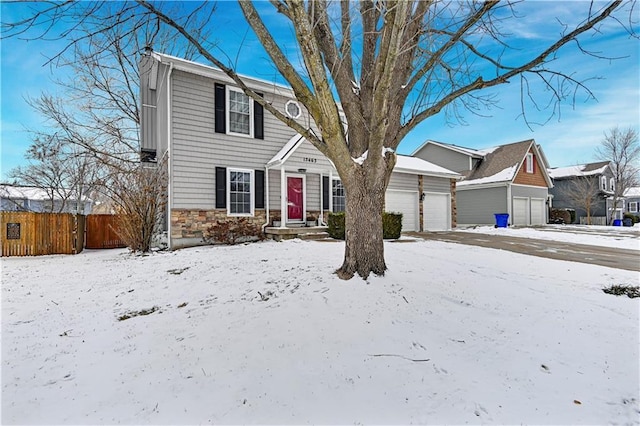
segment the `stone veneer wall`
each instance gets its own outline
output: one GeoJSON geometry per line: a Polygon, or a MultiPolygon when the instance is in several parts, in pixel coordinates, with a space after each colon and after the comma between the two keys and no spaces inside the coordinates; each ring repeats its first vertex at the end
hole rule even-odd
{"type": "MultiPolygon", "coordinates": [[[[207,229],[213,225],[218,220],[235,218],[227,216],[227,209],[203,210],[173,209],[171,212],[171,238],[204,238],[207,229]]],[[[248,218],[260,226],[264,224],[266,216],[265,210],[255,210],[254,216],[248,218]]]]}

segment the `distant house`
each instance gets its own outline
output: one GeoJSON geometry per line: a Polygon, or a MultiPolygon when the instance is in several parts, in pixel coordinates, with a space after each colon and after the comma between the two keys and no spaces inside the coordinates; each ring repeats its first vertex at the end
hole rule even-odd
{"type": "Polygon", "coordinates": [[[462,174],[464,178],[456,187],[457,218],[460,225],[480,225],[495,224],[495,213],[509,213],[509,224],[522,226],[547,224],[549,190],[553,185],[547,171],[547,162],[540,146],[533,140],[528,140],[479,150],[428,140],[412,153],[412,155],[462,174]]]}
{"type": "Polygon", "coordinates": [[[626,190],[623,195],[625,199],[625,212],[638,216],[640,216],[640,187],[631,187],[626,190]]]}
{"type": "MultiPolygon", "coordinates": [[[[587,212],[582,204],[575,202],[575,196],[571,196],[572,189],[581,182],[591,188],[595,196],[595,202],[590,212],[591,223],[605,225],[612,208],[612,199],[615,188],[615,180],[609,162],[603,161],[572,166],[553,168],[548,170],[554,182],[554,186],[550,191],[553,196],[553,208],[561,208],[572,209],[576,211],[575,223],[586,223],[587,212]]],[[[618,200],[618,207],[615,218],[621,218],[624,204],[624,200],[618,200]]]]}
{"type": "Polygon", "coordinates": [[[9,185],[0,185],[0,211],[23,211],[43,213],[47,212],[76,213],[85,215],[91,213],[92,201],[88,198],[83,196],[79,203],[76,197],[68,193],[66,197],[51,193],[43,189],[34,187],[9,185]]]}

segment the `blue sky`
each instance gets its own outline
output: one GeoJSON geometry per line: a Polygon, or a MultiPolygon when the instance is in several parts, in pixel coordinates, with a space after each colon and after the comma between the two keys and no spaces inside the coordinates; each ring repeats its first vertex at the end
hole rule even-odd
{"type": "MultiPolygon", "coordinates": [[[[573,46],[562,49],[553,67],[574,75],[577,79],[600,77],[587,83],[597,100],[588,100],[585,92],[578,92],[575,105],[567,100],[545,125],[532,124],[530,129],[521,116],[520,99],[520,86],[518,80],[491,90],[500,101],[497,107],[482,112],[483,117],[464,112],[465,125],[448,125],[443,115],[434,117],[424,122],[401,143],[399,153],[409,154],[425,140],[431,139],[473,148],[483,148],[533,138],[541,145],[552,167],[571,165],[596,160],[594,151],[606,132],[614,126],[639,128],[640,122],[640,43],[611,22],[603,26],[598,37],[582,39],[584,46],[605,56],[621,58],[612,61],[592,58],[581,53],[573,46]]],[[[27,106],[25,98],[38,96],[44,91],[56,91],[51,79],[60,76],[61,70],[44,65],[47,59],[61,47],[60,42],[44,41],[25,41],[13,38],[2,40],[0,47],[0,87],[1,173],[4,180],[9,169],[24,163],[24,153],[30,142],[30,135],[24,128],[37,129],[47,124],[27,106]]],[[[236,2],[220,2],[218,12],[211,23],[221,30],[213,32],[220,47],[230,58],[237,59],[238,70],[244,74],[267,79],[273,79],[276,72],[253,34],[248,31],[236,2]]],[[[555,17],[561,15],[578,19],[579,13],[571,13],[574,8],[585,9],[587,2],[548,2],[530,1],[524,5],[523,13],[527,17],[511,23],[508,29],[514,36],[514,40],[525,52],[529,49],[540,49],[556,37],[560,29],[555,17]]],[[[538,112],[532,107],[526,109],[531,122],[545,122],[552,113],[551,109],[538,112]]],[[[289,29],[275,25],[275,29],[293,52],[293,46],[289,29]]],[[[3,20],[7,20],[16,11],[6,4],[1,4],[3,20]]],[[[277,23],[280,18],[271,12],[268,23],[277,23]]],[[[260,8],[267,11],[270,6],[265,2],[260,8]]]]}

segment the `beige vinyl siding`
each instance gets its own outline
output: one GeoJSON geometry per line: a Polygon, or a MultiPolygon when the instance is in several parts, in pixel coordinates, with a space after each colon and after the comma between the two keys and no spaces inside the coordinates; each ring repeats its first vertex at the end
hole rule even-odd
{"type": "Polygon", "coordinates": [[[423,176],[423,192],[445,193],[449,194],[451,190],[450,183],[450,179],[430,176],[423,176]]]}
{"type": "Polygon", "coordinates": [[[390,179],[389,184],[387,189],[396,190],[407,190],[418,191],[418,176],[413,174],[399,173],[393,172],[390,179]]]}
{"type": "MultiPolygon", "coordinates": [[[[216,133],[214,125],[214,88],[215,80],[205,77],[174,70],[171,83],[172,95],[172,168],[171,172],[172,186],[172,208],[199,209],[215,209],[215,167],[233,167],[245,169],[262,170],[267,163],[296,132],[283,124],[265,110],[264,117],[264,140],[216,133]]],[[[266,92],[264,97],[278,107],[283,107],[288,99],[282,97],[274,98],[266,92]]]]}

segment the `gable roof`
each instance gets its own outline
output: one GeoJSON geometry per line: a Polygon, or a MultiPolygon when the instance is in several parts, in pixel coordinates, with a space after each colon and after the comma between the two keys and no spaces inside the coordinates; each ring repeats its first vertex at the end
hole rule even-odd
{"type": "Polygon", "coordinates": [[[489,148],[484,150],[480,150],[458,146],[453,144],[448,144],[431,140],[427,140],[409,155],[414,156],[425,147],[430,144],[436,146],[440,147],[469,156],[473,158],[483,158],[486,154],[497,148],[489,148]]]}
{"type": "Polygon", "coordinates": [[[555,179],[558,179],[574,177],[581,177],[599,175],[605,172],[605,171],[610,165],[610,161],[603,161],[601,162],[589,163],[580,165],[552,168],[548,170],[551,177],[555,179]]]}
{"type": "Polygon", "coordinates": [[[640,187],[631,187],[626,189],[623,195],[624,197],[633,198],[640,198],[640,187]]]}
{"type": "MultiPolygon", "coordinates": [[[[396,154],[396,164],[393,171],[401,173],[411,173],[429,176],[444,177],[459,179],[461,175],[448,169],[418,158],[396,154]]],[[[295,134],[266,165],[271,166],[282,165],[306,139],[301,134],[295,134]]]]}

